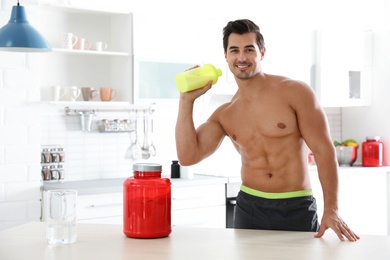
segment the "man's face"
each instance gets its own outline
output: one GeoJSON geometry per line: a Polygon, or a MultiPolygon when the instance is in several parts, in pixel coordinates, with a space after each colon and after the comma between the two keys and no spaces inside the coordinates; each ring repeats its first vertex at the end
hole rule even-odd
{"type": "Polygon", "coordinates": [[[264,56],[265,48],[261,52],[256,42],[256,37],[255,33],[248,33],[241,35],[233,33],[229,35],[228,41],[227,52],[225,52],[225,57],[231,71],[237,78],[242,79],[247,79],[258,73],[261,69],[260,63],[264,56]]]}

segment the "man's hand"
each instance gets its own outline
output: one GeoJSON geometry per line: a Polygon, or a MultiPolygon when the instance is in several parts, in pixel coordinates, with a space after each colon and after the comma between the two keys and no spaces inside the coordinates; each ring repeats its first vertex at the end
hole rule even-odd
{"type": "Polygon", "coordinates": [[[340,217],[337,212],[338,211],[327,211],[329,212],[324,212],[324,214],[321,223],[319,232],[314,236],[316,238],[320,238],[324,235],[325,231],[329,228],[333,229],[334,231],[341,241],[344,241],[344,237],[346,237],[349,241],[353,242],[358,240],[360,237],[356,235],[340,217]]]}
{"type": "Polygon", "coordinates": [[[181,92],[180,95],[180,99],[188,101],[193,102],[199,97],[204,94],[209,90],[211,89],[213,81],[211,79],[205,86],[201,88],[186,92],[181,92]]]}

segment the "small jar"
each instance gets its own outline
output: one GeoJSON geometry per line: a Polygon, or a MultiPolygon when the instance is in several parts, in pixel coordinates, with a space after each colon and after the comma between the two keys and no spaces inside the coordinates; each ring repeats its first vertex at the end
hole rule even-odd
{"type": "Polygon", "coordinates": [[[44,148],[42,151],[41,156],[41,162],[44,163],[50,163],[51,161],[51,157],[50,150],[48,148],[44,148]]]}
{"type": "Polygon", "coordinates": [[[60,164],[61,163],[65,162],[65,153],[63,148],[58,148],[59,160],[60,164]]]}
{"type": "Polygon", "coordinates": [[[363,142],[362,147],[362,165],[365,166],[370,167],[374,167],[383,166],[384,157],[383,154],[384,146],[382,142],[380,141],[380,137],[378,136],[367,136],[365,142],[363,142]]]}
{"type": "Polygon", "coordinates": [[[51,162],[54,163],[59,163],[60,161],[60,157],[58,151],[58,149],[57,148],[53,148],[50,150],[51,156],[51,162]]]}
{"type": "Polygon", "coordinates": [[[173,160],[171,166],[171,178],[180,178],[180,166],[177,160],[173,160]]]}
{"type": "Polygon", "coordinates": [[[129,131],[131,128],[130,121],[129,119],[125,119],[121,122],[123,122],[123,130],[125,131],[129,131]]]}
{"type": "Polygon", "coordinates": [[[171,181],[167,178],[161,178],[162,165],[150,163],[135,163],[133,166],[134,176],[125,180],[123,186],[124,197],[123,208],[123,221],[124,219],[123,231],[126,236],[136,238],[155,238],[168,236],[171,232],[171,181]]]}
{"type": "Polygon", "coordinates": [[[51,173],[49,167],[50,166],[42,166],[42,171],[41,169],[42,174],[42,177],[43,181],[47,181],[51,180],[51,173]]]}
{"type": "Polygon", "coordinates": [[[116,131],[121,131],[122,129],[122,124],[120,120],[118,119],[114,119],[113,122],[113,130],[116,131]]]}
{"type": "Polygon", "coordinates": [[[102,131],[109,131],[109,121],[106,119],[102,119],[101,124],[102,122],[102,126],[100,127],[102,127],[102,131]]]}

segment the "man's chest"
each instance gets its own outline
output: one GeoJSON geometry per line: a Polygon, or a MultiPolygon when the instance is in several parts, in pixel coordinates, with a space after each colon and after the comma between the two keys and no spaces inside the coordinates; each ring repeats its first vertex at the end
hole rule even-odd
{"type": "Polygon", "coordinates": [[[280,102],[276,102],[272,103],[247,106],[241,106],[232,107],[226,111],[221,118],[221,124],[227,134],[235,141],[241,143],[249,142],[259,138],[265,138],[282,137],[298,131],[298,124],[296,115],[293,109],[289,106],[280,102]]]}

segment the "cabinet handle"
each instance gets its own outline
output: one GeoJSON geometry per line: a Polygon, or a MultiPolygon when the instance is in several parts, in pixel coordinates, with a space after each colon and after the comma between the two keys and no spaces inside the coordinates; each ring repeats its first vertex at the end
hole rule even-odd
{"type": "Polygon", "coordinates": [[[86,207],[89,208],[97,208],[108,207],[123,206],[123,204],[121,203],[111,203],[107,204],[92,204],[86,207]]]}

